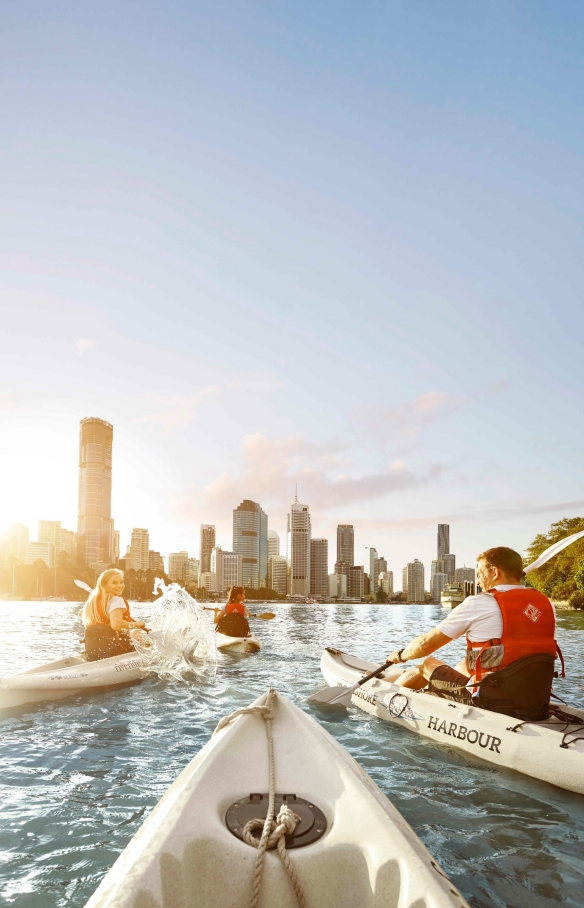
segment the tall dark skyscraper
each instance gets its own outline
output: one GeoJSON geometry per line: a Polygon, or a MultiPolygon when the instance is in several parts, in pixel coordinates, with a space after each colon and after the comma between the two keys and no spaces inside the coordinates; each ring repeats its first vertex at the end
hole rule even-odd
{"type": "Polygon", "coordinates": [[[81,565],[98,565],[112,563],[113,539],[113,522],[111,516],[112,462],[113,426],[100,418],[86,418],[80,421],[79,468],[78,521],[77,560],[81,565]]]}
{"type": "Polygon", "coordinates": [[[446,524],[438,524],[437,547],[437,558],[440,559],[445,555],[450,553],[449,531],[450,527],[446,524]]]}
{"type": "Polygon", "coordinates": [[[310,594],[324,597],[328,597],[329,590],[328,571],[328,540],[323,538],[312,538],[311,543],[310,589],[310,594]]]}
{"type": "Polygon", "coordinates": [[[337,559],[334,572],[338,573],[347,574],[348,569],[354,566],[354,529],[353,525],[338,525],[337,530],[337,559]]]}
{"type": "Polygon", "coordinates": [[[266,587],[268,560],[268,517],[259,504],[250,500],[244,500],[233,512],[233,553],[242,556],[243,586],[257,589],[266,587]]]}
{"type": "Polygon", "coordinates": [[[201,525],[200,532],[200,565],[199,570],[200,574],[205,573],[209,573],[211,569],[211,553],[215,547],[216,533],[214,525],[201,525]]]}

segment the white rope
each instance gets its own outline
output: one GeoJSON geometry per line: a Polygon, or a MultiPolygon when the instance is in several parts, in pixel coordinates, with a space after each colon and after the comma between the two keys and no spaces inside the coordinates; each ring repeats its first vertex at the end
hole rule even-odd
{"type": "Polygon", "coordinates": [[[283,803],[276,819],[274,815],[275,789],[275,765],[272,726],[274,717],[273,712],[273,704],[276,694],[275,689],[269,689],[265,705],[242,708],[221,719],[213,733],[215,734],[240,715],[257,713],[261,715],[265,722],[268,747],[269,767],[269,791],[268,808],[265,820],[256,818],[248,821],[243,830],[243,837],[245,842],[258,850],[254,872],[250,908],[257,908],[260,894],[265,852],[276,848],[292,884],[300,908],[307,908],[307,903],[300,883],[285,847],[285,837],[292,834],[301,818],[283,803]],[[261,828],[262,832],[259,839],[253,835],[253,831],[261,828]]]}

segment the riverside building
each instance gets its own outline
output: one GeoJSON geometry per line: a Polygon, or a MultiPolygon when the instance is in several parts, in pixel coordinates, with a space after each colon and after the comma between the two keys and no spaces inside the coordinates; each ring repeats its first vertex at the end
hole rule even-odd
{"type": "Polygon", "coordinates": [[[242,580],[243,574],[243,561],[242,556],[236,553],[223,551],[220,547],[215,547],[211,554],[211,591],[221,593],[228,591],[233,586],[240,586],[244,585],[242,580]]]}
{"type": "Polygon", "coordinates": [[[185,550],[177,553],[169,553],[168,558],[168,576],[171,581],[179,582],[184,584],[187,579],[187,575],[189,559],[189,555],[185,550]]]}
{"type": "Polygon", "coordinates": [[[99,418],[86,418],[80,421],[78,513],[77,546],[77,561],[82,565],[106,565],[112,563],[113,537],[113,521],[111,517],[112,463],[113,425],[99,418]]]}
{"type": "Polygon", "coordinates": [[[408,564],[403,570],[403,591],[406,596],[406,601],[411,602],[425,602],[425,593],[424,566],[418,559],[414,559],[414,561],[408,564]]]}
{"type": "Polygon", "coordinates": [[[149,567],[149,531],[144,528],[134,528],[131,535],[130,558],[131,568],[137,571],[141,570],[146,571],[149,567]]]}
{"type": "Polygon", "coordinates": [[[216,539],[216,531],[214,525],[207,525],[203,524],[200,528],[200,573],[210,573],[210,560],[212,551],[215,547],[216,539]]]}
{"type": "Polygon", "coordinates": [[[319,597],[327,598],[329,594],[328,567],[328,540],[323,538],[311,539],[310,580],[310,595],[319,597]]]}
{"type": "Polygon", "coordinates": [[[364,570],[364,566],[355,566],[353,565],[347,569],[347,597],[351,599],[362,599],[364,595],[365,581],[364,570]]]}
{"type": "Polygon", "coordinates": [[[256,589],[266,587],[268,561],[268,517],[259,504],[250,500],[244,500],[233,512],[233,551],[237,554],[242,556],[243,586],[256,589]]]}
{"type": "Polygon", "coordinates": [[[279,556],[280,552],[279,542],[279,537],[277,532],[273,530],[268,530],[268,559],[275,556],[279,556]]]}
{"type": "Polygon", "coordinates": [[[286,595],[288,591],[288,575],[289,571],[288,564],[288,560],[285,556],[273,555],[268,559],[268,577],[267,584],[268,588],[282,595],[286,595]]]}
{"type": "Polygon", "coordinates": [[[354,529],[353,525],[337,525],[337,560],[335,566],[335,573],[347,574],[347,569],[354,565],[354,529]]]}
{"type": "Polygon", "coordinates": [[[310,587],[311,525],[309,507],[300,503],[296,497],[287,518],[287,553],[290,566],[290,595],[308,597],[310,593],[310,587]]]}
{"type": "Polygon", "coordinates": [[[372,547],[369,547],[370,565],[369,575],[370,581],[370,593],[376,593],[379,587],[379,562],[378,553],[376,549],[372,547]]]}

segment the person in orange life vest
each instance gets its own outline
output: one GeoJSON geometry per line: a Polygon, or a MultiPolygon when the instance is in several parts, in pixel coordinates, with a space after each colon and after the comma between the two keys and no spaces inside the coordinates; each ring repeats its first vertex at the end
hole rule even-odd
{"type": "Polygon", "coordinates": [[[218,624],[224,616],[228,615],[234,612],[239,612],[243,617],[248,618],[250,614],[245,605],[245,592],[243,587],[239,586],[232,586],[229,593],[226,605],[222,609],[216,608],[214,611],[214,623],[218,624]]]}
{"type": "Polygon", "coordinates": [[[133,651],[134,647],[129,636],[129,631],[138,628],[146,629],[145,622],[131,619],[128,602],[122,596],[125,585],[123,573],[117,569],[107,569],[99,577],[82,610],[82,616],[85,627],[85,636],[84,640],[87,661],[93,661],[133,651]]]}
{"type": "Polygon", "coordinates": [[[484,552],[477,557],[477,581],[483,592],[469,597],[452,611],[436,628],[412,640],[405,648],[390,655],[387,660],[397,663],[422,657],[424,661],[416,668],[404,672],[395,683],[406,688],[419,690],[428,686],[448,699],[469,703],[473,694],[473,681],[478,681],[491,671],[497,671],[525,656],[540,653],[556,654],[555,631],[555,611],[549,599],[538,591],[522,586],[523,562],[519,553],[505,547],[495,547],[484,552]],[[465,658],[454,669],[431,654],[466,633],[467,649],[465,658]]]}

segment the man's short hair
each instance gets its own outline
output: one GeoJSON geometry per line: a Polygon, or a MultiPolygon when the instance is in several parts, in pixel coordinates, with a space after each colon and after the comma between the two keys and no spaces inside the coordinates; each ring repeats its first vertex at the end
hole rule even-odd
{"type": "Polygon", "coordinates": [[[477,556],[477,561],[484,560],[489,567],[495,567],[514,577],[520,578],[524,576],[523,561],[519,553],[507,547],[495,547],[485,551],[477,556]]]}

